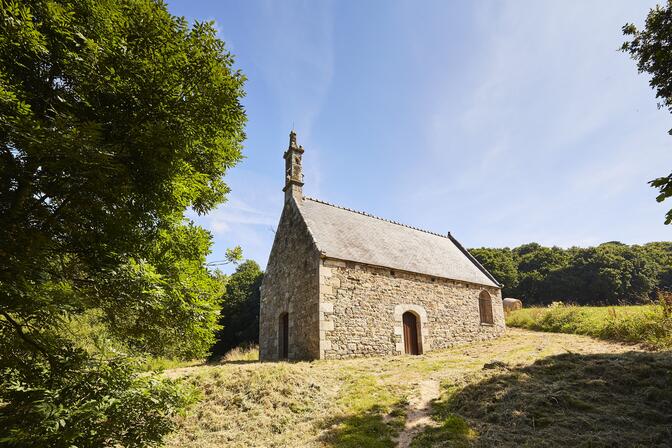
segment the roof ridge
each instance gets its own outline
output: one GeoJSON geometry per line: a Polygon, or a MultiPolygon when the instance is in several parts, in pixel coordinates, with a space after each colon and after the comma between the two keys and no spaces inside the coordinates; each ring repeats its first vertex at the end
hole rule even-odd
{"type": "Polygon", "coordinates": [[[309,200],[336,208],[359,214],[365,216],[373,218],[379,220],[415,230],[429,234],[445,238],[450,239],[450,231],[446,235],[415,227],[395,221],[384,218],[377,216],[371,214],[366,212],[356,210],[341,206],[318,199],[310,197],[304,196],[304,200],[309,200]]]}

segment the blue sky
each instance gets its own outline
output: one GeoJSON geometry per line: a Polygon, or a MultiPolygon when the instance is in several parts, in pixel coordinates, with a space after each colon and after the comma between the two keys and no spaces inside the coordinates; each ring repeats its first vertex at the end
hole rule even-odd
{"type": "Polygon", "coordinates": [[[304,148],[305,195],[438,232],[451,231],[466,247],[503,247],[535,241],[546,245],[585,246],[613,240],[634,243],[671,239],[672,227],[663,225],[664,214],[672,203],[656,204],[656,191],[647,185],[649,179],[668,174],[672,166],[672,138],[667,134],[672,118],[666,110],[658,110],[647,76],[638,74],[634,62],[618,50],[623,40],[621,28],[627,21],[640,25],[654,1],[385,1],[237,1],[169,0],[170,11],[193,20],[213,20],[247,79],[245,105],[248,114],[246,159],[225,176],[232,190],[227,202],[207,216],[194,219],[213,233],[215,243],[210,260],[220,260],[226,248],[241,244],[245,255],[265,267],[283,202],[283,154],[293,124],[304,148]]]}

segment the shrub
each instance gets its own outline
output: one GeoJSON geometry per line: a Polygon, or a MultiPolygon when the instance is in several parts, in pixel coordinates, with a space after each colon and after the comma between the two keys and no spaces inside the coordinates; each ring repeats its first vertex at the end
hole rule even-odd
{"type": "Polygon", "coordinates": [[[122,446],[129,447],[156,446],[174,427],[172,416],[177,415],[196,400],[195,389],[184,385],[177,381],[150,375],[136,373],[138,361],[120,356],[105,360],[87,356],[82,350],[67,350],[51,358],[49,368],[45,363],[35,362],[29,375],[18,369],[6,368],[0,374],[0,442],[3,446],[86,447],[122,446]],[[68,375],[54,375],[52,371],[67,371],[68,375]]]}

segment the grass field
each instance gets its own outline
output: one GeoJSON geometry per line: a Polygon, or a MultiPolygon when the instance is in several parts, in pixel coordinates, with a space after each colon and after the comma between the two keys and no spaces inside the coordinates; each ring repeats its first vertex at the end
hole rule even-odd
{"type": "Polygon", "coordinates": [[[424,355],[287,363],[260,363],[253,360],[254,351],[237,354],[221,364],[183,368],[167,371],[170,376],[181,377],[202,391],[203,400],[178,422],[178,429],[167,442],[168,447],[366,447],[569,446],[609,447],[614,446],[668,446],[672,436],[672,354],[668,352],[649,352],[637,348],[577,335],[544,333],[510,328],[504,337],[496,340],[465,345],[424,355]]]}
{"type": "Polygon", "coordinates": [[[661,350],[672,349],[672,316],[665,316],[663,305],[593,307],[560,305],[546,308],[529,308],[512,312],[507,318],[507,326],[516,327],[539,331],[580,334],[587,335],[603,339],[631,343],[642,344],[649,348],[661,350]]]}

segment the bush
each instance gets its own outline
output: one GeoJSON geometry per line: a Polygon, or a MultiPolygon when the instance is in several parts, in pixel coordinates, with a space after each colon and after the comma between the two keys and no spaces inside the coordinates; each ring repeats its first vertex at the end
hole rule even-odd
{"type": "Polygon", "coordinates": [[[34,363],[30,373],[14,368],[4,368],[0,375],[0,444],[10,447],[91,447],[115,446],[134,447],[157,446],[174,427],[172,418],[197,399],[195,390],[176,381],[152,375],[136,373],[139,361],[120,356],[110,359],[97,359],[78,349],[69,349],[51,358],[50,363],[34,363]],[[66,376],[53,373],[60,371],[68,372],[66,376]]]}

